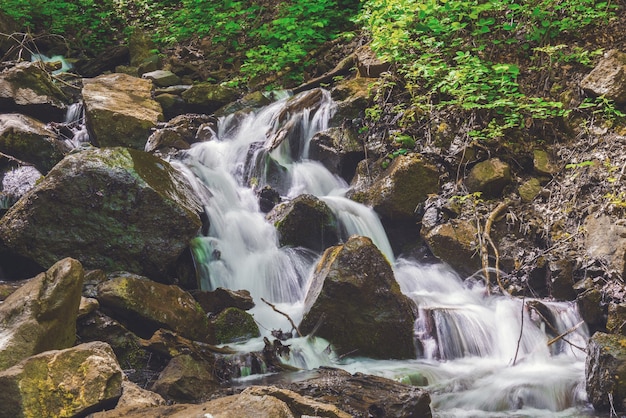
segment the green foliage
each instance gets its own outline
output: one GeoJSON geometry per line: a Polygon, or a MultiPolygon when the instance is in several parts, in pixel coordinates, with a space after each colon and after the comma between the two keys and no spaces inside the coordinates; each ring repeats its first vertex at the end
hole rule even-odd
{"type": "Polygon", "coordinates": [[[47,32],[52,34],[65,36],[72,39],[78,48],[85,49],[98,50],[107,45],[114,42],[119,33],[119,29],[124,27],[123,18],[116,11],[114,0],[74,0],[60,1],[38,0],[0,0],[0,9],[26,29],[32,32],[47,32]]]}
{"type": "MultiPolygon", "coordinates": [[[[563,108],[563,104],[546,97],[533,97],[522,91],[519,84],[520,69],[512,52],[546,54],[552,60],[563,48],[559,45],[551,46],[550,42],[565,34],[575,34],[591,24],[601,24],[611,17],[614,7],[609,3],[590,0],[566,0],[558,2],[547,0],[489,0],[392,0],[386,1],[368,0],[358,20],[372,36],[371,46],[380,56],[397,64],[405,86],[412,96],[409,109],[427,114],[430,109],[456,109],[470,114],[475,124],[469,135],[484,139],[499,139],[511,130],[521,128],[536,120],[543,120],[566,116],[569,111],[563,108]],[[493,61],[497,56],[504,61],[493,61]]],[[[588,62],[591,52],[573,49],[570,58],[588,62]]]]}

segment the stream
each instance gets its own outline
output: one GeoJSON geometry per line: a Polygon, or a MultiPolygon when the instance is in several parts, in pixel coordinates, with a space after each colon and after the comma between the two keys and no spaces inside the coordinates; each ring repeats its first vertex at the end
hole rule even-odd
{"type": "MultiPolygon", "coordinates": [[[[309,142],[315,133],[326,129],[336,107],[327,91],[316,90],[293,97],[283,93],[271,105],[247,114],[237,113],[220,118],[211,140],[195,144],[171,162],[187,176],[203,202],[211,226],[204,235],[194,239],[191,246],[203,289],[211,290],[220,287],[249,290],[257,306],[251,311],[263,335],[269,337],[272,329],[291,330],[288,320],[260,301],[263,297],[298,323],[302,318],[303,301],[312,271],[321,255],[307,249],[279,247],[276,231],[260,210],[256,191],[268,184],[288,200],[306,192],[315,195],[326,203],[339,219],[343,241],[353,234],[369,236],[391,263],[401,290],[418,304],[420,314],[414,328],[419,354],[415,360],[386,361],[363,358],[338,358],[321,339],[294,338],[289,341],[292,353],[287,363],[303,369],[312,369],[323,365],[342,368],[348,371],[374,374],[423,387],[431,394],[434,417],[565,417],[596,416],[586,402],[584,379],[585,346],[589,336],[574,303],[523,300],[499,295],[488,295],[483,285],[463,279],[444,265],[421,265],[413,260],[394,255],[379,219],[374,211],[345,197],[349,185],[318,162],[308,159],[309,142]],[[300,100],[311,104],[294,112],[293,102],[300,100]],[[558,336],[572,330],[565,338],[558,336]]],[[[259,338],[232,347],[245,352],[262,350],[263,340],[259,338]]],[[[259,379],[249,375],[240,381],[259,379]]]]}

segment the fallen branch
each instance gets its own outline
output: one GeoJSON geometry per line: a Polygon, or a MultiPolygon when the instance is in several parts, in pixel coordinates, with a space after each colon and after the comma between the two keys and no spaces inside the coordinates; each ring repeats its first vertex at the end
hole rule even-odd
{"type": "Polygon", "coordinates": [[[583,324],[584,324],[584,321],[580,321],[579,323],[567,330],[563,333],[547,342],[548,347],[549,346],[560,340],[565,336],[576,330],[578,328],[583,324]]]}
{"type": "Polygon", "coordinates": [[[291,318],[285,313],[277,309],[274,304],[271,303],[267,301],[263,298],[260,299],[269,306],[276,312],[286,317],[292,326],[296,331],[299,337],[302,337],[302,334],[291,318]]]}
{"type": "Polygon", "coordinates": [[[489,254],[486,242],[487,244],[488,242],[494,253],[495,261],[496,279],[499,287],[503,293],[507,293],[501,281],[499,267],[499,252],[490,235],[492,226],[498,216],[513,203],[508,199],[496,206],[496,208],[492,211],[488,217],[482,234],[481,255],[481,261],[487,287],[488,290],[490,285],[489,268],[489,254]]]}
{"type": "MultiPolygon", "coordinates": [[[[535,312],[554,333],[557,335],[558,331],[539,310],[535,307],[531,305],[527,305],[529,309],[533,309],[535,312]]],[[[567,339],[565,337],[566,333],[554,338],[560,338],[565,342],[574,347],[586,353],[586,349],[577,345],[573,343],[567,339]]],[[[554,342],[550,343],[549,341],[548,346],[554,343],[554,342]]],[[[577,325],[578,326],[581,324],[577,325]]]]}

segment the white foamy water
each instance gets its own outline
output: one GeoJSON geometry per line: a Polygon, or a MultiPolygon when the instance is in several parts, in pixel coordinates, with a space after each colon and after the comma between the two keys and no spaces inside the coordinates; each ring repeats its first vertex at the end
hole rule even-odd
{"type": "MultiPolygon", "coordinates": [[[[329,206],[337,218],[343,240],[354,234],[369,236],[391,263],[402,291],[416,302],[420,312],[414,327],[419,358],[406,361],[385,361],[366,359],[337,359],[322,339],[292,338],[289,364],[308,369],[326,365],[379,375],[425,387],[431,393],[434,415],[442,417],[504,417],[583,416],[587,413],[584,386],[584,353],[573,346],[585,347],[588,336],[585,326],[579,327],[564,340],[548,345],[551,335],[545,334],[546,325],[539,320],[525,300],[502,296],[489,296],[480,285],[470,286],[443,265],[421,266],[410,260],[395,258],[378,216],[369,208],[345,198],[348,185],[317,162],[308,160],[309,141],[316,132],[326,129],[335,107],[327,91],[304,92],[295,98],[285,97],[258,111],[222,117],[211,141],[194,144],[175,164],[187,175],[203,202],[210,224],[206,234],[193,240],[192,248],[203,289],[225,288],[250,290],[257,306],[251,311],[265,336],[273,329],[291,330],[289,321],[262,302],[263,297],[298,323],[302,317],[303,299],[312,270],[320,255],[301,248],[280,248],[276,231],[259,210],[255,190],[269,184],[287,200],[304,193],[316,195],[329,206]],[[306,103],[305,108],[295,108],[294,103],[306,103]]],[[[573,304],[542,302],[544,310],[549,312],[558,333],[564,332],[581,321],[573,304]]],[[[262,350],[263,342],[260,338],[238,346],[242,352],[262,350]]]]}

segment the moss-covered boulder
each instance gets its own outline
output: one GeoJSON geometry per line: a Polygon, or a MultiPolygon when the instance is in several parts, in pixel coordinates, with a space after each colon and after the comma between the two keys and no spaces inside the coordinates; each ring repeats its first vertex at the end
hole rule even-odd
{"type": "Polygon", "coordinates": [[[69,348],[74,344],[76,337],[76,322],[81,296],[84,274],[83,267],[78,261],[67,258],[58,262],[47,271],[38,275],[13,293],[0,305],[0,370],[10,367],[27,357],[48,350],[69,348]]]}
{"type": "Polygon", "coordinates": [[[331,172],[341,177],[349,183],[354,176],[358,164],[365,156],[363,145],[359,141],[357,136],[353,129],[347,128],[331,128],[317,134],[311,139],[309,153],[309,158],[320,162],[331,172]]]}
{"type": "Polygon", "coordinates": [[[149,338],[159,327],[175,331],[183,336],[198,341],[206,341],[209,333],[209,325],[205,313],[192,296],[175,285],[167,285],[155,282],[143,277],[130,274],[113,274],[109,280],[99,285],[97,291],[97,298],[103,310],[114,318],[119,320],[123,323],[132,331],[143,338],[149,338]]]}
{"type": "Polygon", "coordinates": [[[23,162],[32,164],[41,172],[45,174],[55,165],[63,159],[65,148],[61,142],[56,139],[56,134],[47,128],[45,124],[33,118],[19,114],[0,114],[0,152],[13,157],[23,162]]]}
{"type": "Polygon", "coordinates": [[[471,170],[465,181],[467,187],[470,192],[481,192],[487,197],[496,197],[501,194],[505,186],[511,183],[512,180],[510,166],[506,163],[497,158],[493,158],[476,164],[471,170]]]}
{"type": "Polygon", "coordinates": [[[421,233],[432,253],[443,262],[448,264],[454,269],[460,273],[465,274],[472,274],[481,268],[481,262],[476,250],[478,246],[478,232],[475,226],[471,222],[459,219],[453,219],[447,222],[439,224],[430,229],[423,228],[421,233]]]}
{"type": "Polygon", "coordinates": [[[212,321],[215,332],[216,341],[220,344],[246,340],[260,336],[260,332],[257,324],[252,316],[243,310],[233,307],[229,307],[218,314],[216,318],[212,321]]]}
{"type": "Polygon", "coordinates": [[[245,290],[234,290],[223,288],[218,288],[212,291],[195,289],[190,291],[190,293],[206,313],[210,313],[215,314],[221,312],[226,309],[232,307],[237,308],[244,311],[252,309],[255,305],[249,291],[245,290]]]}
{"type": "Polygon", "coordinates": [[[533,151],[533,167],[535,172],[540,175],[545,176],[551,176],[557,173],[559,170],[558,166],[554,163],[552,158],[548,152],[542,149],[537,149],[533,151]]]}
{"type": "Polygon", "coordinates": [[[322,251],[328,247],[338,243],[339,235],[336,218],[326,203],[314,196],[308,195],[301,195],[290,201],[276,205],[267,216],[268,220],[275,226],[279,234],[280,244],[284,246],[303,247],[318,251],[322,251]]]}
{"type": "Polygon", "coordinates": [[[622,335],[614,335],[597,332],[590,339],[587,349],[588,353],[586,361],[586,387],[588,398],[596,410],[608,412],[612,407],[619,412],[626,411],[626,338],[622,335]]]}
{"type": "Polygon", "coordinates": [[[328,339],[334,346],[338,353],[385,359],[415,358],[416,352],[413,337],[413,326],[415,319],[414,305],[401,291],[388,261],[368,237],[353,236],[345,244],[327,249],[317,266],[309,289],[305,299],[304,315],[299,327],[300,331],[306,335],[316,329],[315,335],[328,339]]]}
{"type": "Polygon", "coordinates": [[[372,207],[384,220],[397,221],[414,220],[414,213],[419,204],[423,203],[431,193],[437,193],[440,173],[436,166],[418,154],[397,156],[382,173],[372,183],[367,173],[358,173],[352,183],[353,189],[349,195],[351,199],[372,207]]]}
{"type": "Polygon", "coordinates": [[[82,92],[85,109],[85,116],[87,125],[93,139],[99,146],[104,147],[123,146],[143,150],[149,136],[156,127],[158,122],[164,120],[161,106],[151,98],[152,81],[135,77],[120,73],[115,73],[98,77],[91,79],[84,79],[82,92]]]}
{"type": "Polygon", "coordinates": [[[46,269],[64,256],[76,257],[87,269],[122,270],[144,275],[156,280],[169,280],[168,270],[177,260],[201,227],[200,206],[186,178],[165,161],[145,152],[124,148],[90,149],[66,156],[41,182],[10,209],[0,222],[0,237],[9,251],[34,261],[46,269]]]}
{"type": "Polygon", "coordinates": [[[68,102],[66,95],[54,84],[50,75],[38,64],[27,62],[22,62],[7,70],[0,73],[0,108],[5,112],[13,112],[26,114],[46,122],[63,120],[68,102]]]}
{"type": "Polygon", "coordinates": [[[223,106],[238,99],[238,93],[236,90],[217,84],[205,82],[195,84],[189,89],[182,93],[182,97],[186,104],[187,110],[193,112],[211,114],[223,106]]]}
{"type": "Polygon", "coordinates": [[[521,198],[523,202],[530,202],[534,200],[538,196],[542,189],[541,183],[540,183],[539,179],[535,178],[530,178],[530,179],[521,184],[518,189],[518,193],[521,198]]]}
{"type": "Polygon", "coordinates": [[[0,373],[0,404],[2,408],[0,414],[4,417],[68,417],[83,416],[89,412],[113,406],[121,394],[123,374],[112,350],[105,342],[92,342],[63,350],[48,351],[32,357],[0,373]]]}

